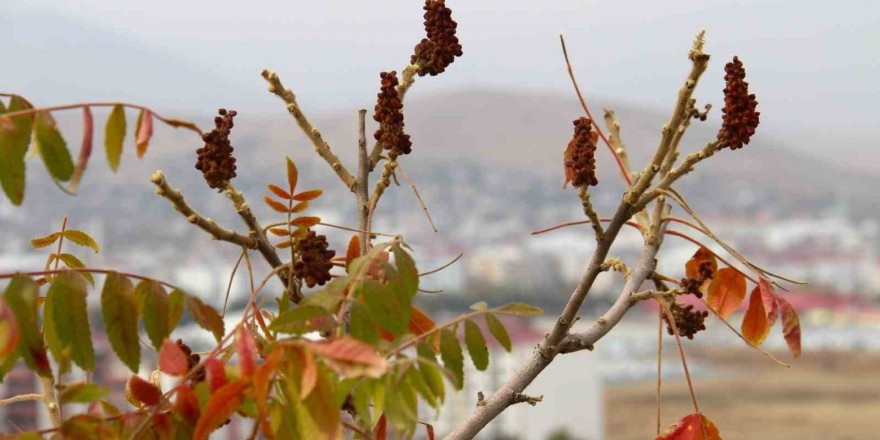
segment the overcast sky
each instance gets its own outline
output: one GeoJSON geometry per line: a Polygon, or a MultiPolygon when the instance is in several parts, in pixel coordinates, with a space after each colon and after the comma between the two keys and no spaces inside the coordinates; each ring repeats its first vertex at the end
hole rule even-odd
{"type": "MultiPolygon", "coordinates": [[[[795,142],[841,139],[860,147],[873,146],[875,104],[880,93],[876,84],[880,55],[880,2],[874,1],[586,1],[450,0],[465,53],[443,76],[419,83],[413,94],[436,94],[467,85],[490,86],[571,93],[559,48],[558,34],[565,34],[579,79],[599,106],[618,100],[668,111],[689,65],[685,55],[697,30],[707,29],[707,50],[714,58],[698,97],[720,107],[723,66],[735,54],[745,61],[752,91],[758,95],[764,128],[795,142]]],[[[258,72],[271,67],[300,97],[300,104],[308,111],[350,110],[373,105],[380,70],[402,69],[422,33],[420,1],[173,1],[163,0],[23,1],[0,0],[0,51],[3,61],[2,90],[20,92],[40,104],[99,98],[127,99],[181,112],[228,106],[250,111],[277,112],[279,104],[266,91],[258,72]]]]}

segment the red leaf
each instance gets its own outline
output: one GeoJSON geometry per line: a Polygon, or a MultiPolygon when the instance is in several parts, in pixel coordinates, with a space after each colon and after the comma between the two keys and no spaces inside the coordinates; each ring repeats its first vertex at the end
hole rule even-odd
{"type": "Polygon", "coordinates": [[[318,375],[317,366],[312,352],[306,350],[302,350],[300,359],[302,363],[301,394],[301,399],[305,399],[315,388],[317,384],[318,375]]]}
{"type": "MultiPolygon", "coordinates": [[[[151,420],[154,431],[158,434],[158,438],[162,439],[171,437],[172,427],[170,418],[165,414],[160,412],[153,415],[151,420]]],[[[100,436],[97,438],[101,438],[100,436]]]]}
{"type": "Polygon", "coordinates": [[[149,141],[153,133],[153,125],[152,112],[142,109],[138,119],[136,130],[136,138],[137,154],[138,158],[142,158],[146,152],[149,141]]]}
{"type": "Polygon", "coordinates": [[[427,440],[435,440],[435,438],[434,429],[432,425],[427,423],[424,423],[425,429],[426,427],[426,432],[427,440]]]}
{"type": "Polygon", "coordinates": [[[177,399],[175,405],[175,411],[183,417],[189,424],[194,425],[196,424],[200,416],[200,409],[198,399],[194,391],[188,385],[180,385],[177,390],[177,399]]]}
{"type": "Polygon", "coordinates": [[[760,290],[765,311],[766,311],[769,325],[772,327],[776,322],[779,310],[776,297],[775,290],[772,284],[763,277],[758,280],[759,282],[757,288],[760,290]]]}
{"type": "Polygon", "coordinates": [[[83,136],[82,145],[80,151],[71,181],[68,187],[69,191],[75,192],[85,170],[92,151],[93,141],[93,118],[89,106],[83,106],[83,136]]]}
{"type": "Polygon", "coordinates": [[[291,221],[291,224],[298,227],[306,228],[310,228],[320,223],[320,218],[312,216],[302,216],[304,217],[299,217],[291,221]]]}
{"type": "Polygon", "coordinates": [[[760,290],[756,288],[750,295],[749,304],[748,308],[742,322],[742,334],[748,341],[757,346],[761,344],[766,338],[769,333],[770,327],[766,312],[765,312],[760,290]]]}
{"type": "Polygon", "coordinates": [[[796,311],[788,301],[779,296],[777,299],[779,305],[783,328],[783,334],[790,351],[795,358],[801,355],[801,329],[798,316],[796,311]]]}
{"type": "Polygon", "coordinates": [[[348,336],[343,336],[325,341],[308,343],[307,347],[323,359],[328,366],[338,373],[348,377],[367,376],[375,378],[381,376],[385,371],[387,366],[385,358],[376,353],[373,347],[363,342],[348,336]]]}
{"type": "Polygon", "coordinates": [[[2,296],[0,296],[0,362],[6,361],[8,356],[12,355],[15,351],[18,345],[20,338],[19,328],[13,311],[2,296]]]}
{"type": "Polygon", "coordinates": [[[380,417],[375,427],[373,432],[373,436],[375,440],[387,440],[387,419],[384,412],[380,417]]]}
{"type": "Polygon", "coordinates": [[[322,195],[323,191],[319,189],[314,189],[297,194],[293,196],[293,200],[299,201],[301,202],[305,201],[309,201],[317,198],[322,195]]]}
{"type": "Polygon", "coordinates": [[[268,184],[270,185],[267,185],[268,189],[280,198],[289,200],[291,197],[290,193],[281,188],[276,185],[272,184],[268,184]]]}
{"type": "Polygon", "coordinates": [[[142,379],[139,376],[133,375],[127,383],[126,390],[131,397],[147,406],[153,406],[158,404],[161,400],[162,393],[160,389],[153,384],[142,379]]]}
{"type": "Polygon", "coordinates": [[[345,265],[347,270],[353,260],[359,257],[361,253],[361,247],[359,239],[357,235],[353,235],[349,243],[346,254],[345,261],[345,265]]]}
{"type": "Polygon", "coordinates": [[[268,356],[265,363],[259,366],[255,372],[252,379],[254,386],[254,396],[258,409],[260,429],[262,430],[266,438],[274,438],[272,429],[268,422],[269,415],[268,402],[272,378],[280,361],[281,349],[274,349],[268,356]]]}
{"type": "Polygon", "coordinates": [[[288,207],[285,205],[273,199],[268,195],[264,197],[265,203],[274,210],[280,213],[288,213],[288,207]]]}
{"type": "Polygon", "coordinates": [[[696,413],[684,417],[675,424],[671,426],[660,436],[654,440],[722,440],[717,427],[706,416],[696,413]]]}
{"type": "Polygon", "coordinates": [[[741,305],[745,298],[746,292],[746,280],[744,276],[733,268],[727,267],[717,271],[709,287],[708,292],[707,301],[708,305],[720,315],[726,319],[741,305]]]}
{"type": "Polygon", "coordinates": [[[236,332],[234,346],[239,359],[241,377],[246,378],[250,378],[253,374],[256,368],[256,364],[257,350],[253,336],[245,326],[239,326],[236,332]]]}
{"type": "Polygon", "coordinates": [[[205,363],[206,372],[211,391],[215,391],[228,383],[224,365],[220,361],[215,358],[209,358],[205,363]]]}
{"type": "Polygon", "coordinates": [[[244,392],[248,385],[246,381],[240,381],[231,382],[218,389],[212,394],[205,407],[204,416],[199,419],[192,437],[197,440],[206,440],[213,431],[225,423],[244,399],[244,392]]]}
{"type": "Polygon", "coordinates": [[[175,376],[181,376],[186,374],[188,370],[188,358],[178,345],[169,339],[165,339],[160,350],[159,357],[159,366],[161,371],[167,374],[175,376]]]}
{"type": "MultiPolygon", "coordinates": [[[[412,307],[411,316],[408,325],[408,332],[416,336],[420,336],[425,333],[434,329],[436,326],[435,322],[426,314],[416,307],[412,307]]],[[[435,351],[439,351],[439,332],[432,337],[430,337],[425,341],[428,342],[434,347],[435,351]]]]}

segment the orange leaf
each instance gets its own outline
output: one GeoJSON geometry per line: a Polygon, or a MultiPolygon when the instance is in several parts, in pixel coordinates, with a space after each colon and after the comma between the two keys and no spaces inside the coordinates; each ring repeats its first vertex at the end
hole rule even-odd
{"type": "Polygon", "coordinates": [[[317,366],[312,352],[303,349],[301,358],[302,364],[301,395],[301,399],[304,399],[316,388],[318,376],[317,366]]]}
{"type": "MultiPolygon", "coordinates": [[[[172,427],[170,417],[169,419],[168,415],[160,412],[153,415],[151,421],[151,423],[156,434],[158,434],[158,438],[171,438],[172,427]]],[[[97,438],[101,438],[100,436],[97,438]]]]}
{"type": "Polygon", "coordinates": [[[159,355],[159,366],[161,371],[167,374],[175,376],[181,376],[187,373],[188,367],[188,358],[177,344],[166,338],[163,342],[159,355]]]}
{"type": "Polygon", "coordinates": [[[746,280],[744,276],[733,268],[727,267],[717,271],[709,287],[707,301],[708,305],[720,315],[726,319],[741,305],[744,300],[746,293],[746,280]]]}
{"type": "Polygon", "coordinates": [[[271,228],[270,227],[269,232],[277,236],[288,236],[290,235],[290,231],[288,229],[284,228],[271,228]]]}
{"type": "Polygon", "coordinates": [[[353,260],[359,257],[361,253],[361,248],[359,239],[357,235],[353,235],[348,245],[348,246],[345,258],[345,265],[347,270],[353,260]]]}
{"type": "Polygon", "coordinates": [[[760,290],[756,288],[750,295],[749,304],[748,308],[742,322],[742,334],[747,340],[756,346],[761,344],[766,338],[769,333],[770,327],[761,297],[760,290]]]}
{"type": "Polygon", "coordinates": [[[196,424],[200,416],[200,409],[198,399],[194,391],[188,385],[180,385],[177,390],[177,397],[175,405],[175,411],[183,417],[188,423],[192,425],[196,424]]]}
{"type": "Polygon", "coordinates": [[[279,242],[273,245],[277,248],[282,249],[291,247],[291,243],[288,239],[288,241],[279,242]]]}
{"type": "Polygon", "coordinates": [[[367,376],[376,378],[384,374],[387,366],[385,358],[376,353],[373,347],[363,342],[348,336],[344,336],[320,342],[313,342],[306,345],[310,350],[322,358],[329,367],[340,374],[349,377],[367,376]]]}
{"type": "Polygon", "coordinates": [[[303,216],[292,220],[291,224],[295,226],[305,228],[309,228],[319,223],[321,218],[312,216],[303,216]]]}
{"type": "Polygon", "coordinates": [[[263,433],[268,438],[274,438],[273,432],[268,422],[269,412],[267,405],[271,381],[280,360],[281,349],[274,349],[268,356],[265,363],[258,367],[253,376],[254,392],[254,397],[257,405],[259,417],[258,422],[263,433]]]}
{"type": "MultiPolygon", "coordinates": [[[[414,335],[420,336],[435,328],[436,326],[435,322],[426,314],[416,307],[412,307],[412,310],[410,320],[408,324],[408,332],[414,335]]],[[[428,342],[434,347],[435,351],[439,351],[439,337],[434,337],[432,338],[428,338],[428,342]]],[[[438,332],[435,336],[439,336],[438,332]]]]}
{"type": "Polygon", "coordinates": [[[153,126],[152,113],[143,109],[137,122],[136,137],[137,157],[142,159],[147,149],[149,141],[153,133],[153,126]]]}
{"type": "Polygon", "coordinates": [[[238,356],[240,365],[240,373],[242,378],[250,378],[253,374],[256,368],[256,363],[257,351],[255,342],[251,333],[245,326],[239,326],[236,332],[234,344],[236,352],[238,356]]]}
{"type": "Polygon", "coordinates": [[[795,358],[801,355],[801,329],[798,316],[796,311],[786,299],[779,297],[777,299],[779,305],[783,328],[783,334],[790,351],[795,358]]]}
{"type": "Polygon", "coordinates": [[[162,394],[158,387],[153,384],[142,379],[138,376],[134,375],[128,380],[126,388],[128,393],[131,397],[147,406],[152,406],[156,405],[160,402],[162,394]]]}
{"type": "Polygon", "coordinates": [[[265,203],[274,210],[280,213],[288,213],[288,207],[281,203],[271,198],[270,196],[266,195],[264,198],[265,203]]]}
{"type": "Polygon", "coordinates": [[[373,436],[375,440],[387,440],[387,419],[384,412],[380,417],[375,427],[373,432],[373,436]]]}
{"type": "Polygon", "coordinates": [[[205,407],[204,416],[199,419],[192,437],[197,440],[206,440],[213,431],[225,423],[244,399],[244,392],[248,385],[246,381],[239,380],[229,383],[218,389],[212,394],[205,407]]]}
{"type": "Polygon", "coordinates": [[[685,272],[687,277],[697,279],[699,278],[699,267],[702,262],[709,261],[714,272],[717,271],[717,262],[715,256],[706,247],[700,247],[686,264],[685,267],[685,272]]]}
{"type": "Polygon", "coordinates": [[[19,331],[19,327],[12,308],[8,304],[2,296],[0,296],[0,361],[7,361],[9,356],[15,352],[19,343],[21,335],[19,331]]]}
{"type": "Polygon", "coordinates": [[[76,190],[85,170],[92,151],[93,143],[93,132],[94,130],[93,117],[89,106],[83,106],[83,136],[81,149],[78,157],[73,176],[69,185],[68,189],[72,192],[76,190]]]}
{"type": "Polygon", "coordinates": [[[283,199],[287,199],[287,200],[291,199],[291,194],[278,186],[273,184],[272,184],[267,185],[267,186],[269,190],[279,197],[283,199]]]}
{"type": "Polygon", "coordinates": [[[308,207],[310,202],[306,201],[302,201],[304,202],[300,202],[293,206],[292,210],[291,208],[291,213],[299,213],[305,211],[308,207]]]}
{"type": "Polygon", "coordinates": [[[299,201],[301,202],[305,201],[309,201],[317,198],[323,194],[323,191],[319,189],[314,189],[297,194],[293,196],[293,200],[299,201]]]}
{"type": "Polygon", "coordinates": [[[718,428],[706,416],[696,413],[684,417],[675,424],[671,426],[660,436],[654,440],[722,440],[718,428]]]}
{"type": "Polygon", "coordinates": [[[759,281],[757,288],[760,290],[765,310],[766,311],[769,324],[772,327],[775,323],[778,315],[779,309],[777,304],[777,300],[774,287],[769,281],[762,277],[759,281]]]}
{"type": "Polygon", "coordinates": [[[220,361],[215,358],[211,358],[205,361],[205,366],[207,378],[211,391],[215,391],[228,383],[224,365],[220,361]]]}
{"type": "Polygon", "coordinates": [[[298,178],[298,172],[295,164],[288,156],[287,161],[287,175],[289,187],[289,193],[293,193],[296,187],[298,178]]]}

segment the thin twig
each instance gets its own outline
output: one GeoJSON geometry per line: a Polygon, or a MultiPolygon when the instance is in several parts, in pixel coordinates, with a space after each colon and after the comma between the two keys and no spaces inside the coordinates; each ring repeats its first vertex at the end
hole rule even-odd
{"type": "MultiPolygon", "coordinates": [[[[10,119],[18,117],[27,116],[41,112],[48,112],[81,108],[86,107],[113,107],[118,105],[125,107],[144,111],[149,113],[159,120],[175,128],[185,128],[195,132],[201,136],[204,134],[200,128],[193,123],[164,117],[154,111],[148,107],[140,105],[122,102],[108,102],[88,102],[53,106],[49,107],[25,109],[13,112],[4,113],[1,117],[10,119]]],[[[4,96],[14,96],[12,95],[1,95],[4,96]]]]}
{"type": "Polygon", "coordinates": [[[24,394],[11,397],[6,399],[0,400],[0,406],[26,401],[42,400],[45,397],[41,394],[31,393],[33,394],[24,394]]]}
{"type": "Polygon", "coordinates": [[[356,205],[358,216],[358,221],[359,237],[360,243],[364,244],[361,248],[361,256],[365,255],[367,251],[366,244],[371,237],[369,235],[368,225],[370,212],[369,210],[368,181],[371,165],[367,151],[367,146],[365,130],[365,123],[366,109],[360,109],[358,112],[358,176],[357,183],[355,187],[356,205]]]}
{"type": "Polygon", "coordinates": [[[438,230],[432,218],[430,213],[419,192],[415,184],[411,178],[407,174],[404,170],[401,164],[398,161],[397,166],[405,180],[409,183],[417,199],[431,226],[432,230],[437,234],[438,230]]]}
{"type": "Polygon", "coordinates": [[[449,262],[435,269],[424,272],[419,274],[418,276],[421,277],[435,273],[441,271],[446,268],[450,266],[459,260],[464,254],[465,253],[461,253],[449,262]]]}
{"type": "Polygon", "coordinates": [[[599,218],[593,207],[588,189],[588,184],[584,184],[579,188],[578,195],[581,201],[584,212],[592,225],[595,235],[596,240],[601,240],[603,233],[603,229],[599,218]]]}
{"type": "Polygon", "coordinates": [[[626,182],[628,187],[632,185],[630,173],[609,141],[592,115],[587,104],[582,95],[579,87],[574,75],[573,69],[569,60],[564,37],[560,33],[560,41],[568,73],[578,98],[583,109],[592,122],[597,132],[608,148],[611,152],[616,161],[621,174],[626,182]]]}
{"type": "Polygon", "coordinates": [[[243,259],[247,251],[247,247],[243,247],[242,252],[236,262],[234,266],[230,275],[224,299],[223,307],[221,316],[225,318],[225,313],[227,309],[227,305],[235,275],[239,266],[243,259]]]}
{"type": "Polygon", "coordinates": [[[663,300],[658,297],[657,301],[660,307],[660,309],[665,315],[669,324],[673,330],[683,367],[691,398],[695,413],[700,413],[693,386],[689,372],[678,329],[674,319],[663,300]]]}

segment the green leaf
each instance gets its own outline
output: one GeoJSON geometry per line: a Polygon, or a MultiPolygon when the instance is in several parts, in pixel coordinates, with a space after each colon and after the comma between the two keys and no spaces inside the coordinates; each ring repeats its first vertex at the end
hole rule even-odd
{"type": "Polygon", "coordinates": [[[523,317],[536,315],[543,313],[542,309],[523,303],[518,302],[512,303],[494,309],[493,311],[498,314],[523,317]]]}
{"type": "Polygon", "coordinates": [[[50,175],[55,179],[59,181],[65,182],[71,179],[74,169],[73,160],[64,140],[58,130],[54,120],[48,112],[39,112],[36,117],[35,134],[35,140],[38,150],[45,165],[50,175]]]}
{"type": "Polygon", "coordinates": [[[225,334],[225,328],[223,319],[215,309],[203,303],[200,299],[193,296],[188,296],[187,304],[192,315],[195,320],[200,327],[212,333],[217,341],[220,342],[225,334]]]}
{"type": "Polygon", "coordinates": [[[363,299],[369,311],[378,324],[396,336],[406,333],[411,309],[408,304],[404,304],[393,289],[375,280],[369,279],[365,279],[357,289],[359,294],[363,299]]]}
{"type": "Polygon", "coordinates": [[[374,346],[379,342],[379,334],[377,330],[375,322],[369,311],[364,304],[359,301],[356,301],[351,304],[350,327],[350,332],[351,336],[374,346]]]}
{"type": "Polygon", "coordinates": [[[143,314],[144,328],[155,350],[160,350],[163,341],[170,333],[169,327],[170,316],[170,307],[168,295],[160,283],[154,280],[144,280],[139,283],[136,288],[135,295],[143,305],[143,314]]]}
{"type": "MultiPolygon", "coordinates": [[[[81,269],[86,267],[84,263],[75,256],[71,254],[65,253],[56,256],[69,268],[74,269],[81,269]]],[[[88,272],[81,271],[77,272],[86,279],[94,288],[95,282],[94,278],[92,274],[88,272]]]]}
{"type": "Polygon", "coordinates": [[[39,287],[30,277],[17,273],[11,280],[4,294],[6,301],[13,311],[21,337],[18,349],[19,355],[24,359],[27,367],[44,377],[51,377],[52,373],[42,334],[38,320],[38,313],[39,287]]]}
{"type": "Polygon", "coordinates": [[[469,319],[465,321],[465,341],[471,358],[475,367],[480,371],[484,371],[488,367],[489,357],[488,349],[480,327],[473,321],[469,319]]]}
{"type": "Polygon", "coordinates": [[[323,434],[320,438],[337,439],[341,439],[342,437],[340,414],[339,408],[336,404],[335,392],[336,382],[331,375],[329,370],[319,366],[317,373],[317,381],[313,390],[303,402],[308,409],[312,418],[320,429],[323,434]]]}
{"type": "Polygon", "coordinates": [[[484,315],[487,325],[492,335],[507,352],[511,352],[512,346],[509,336],[503,324],[494,314],[489,313],[484,315]]]}
{"type": "Polygon", "coordinates": [[[70,355],[70,351],[61,340],[57,330],[56,329],[53,308],[48,306],[48,303],[44,305],[43,318],[43,329],[44,337],[48,349],[59,366],[59,373],[65,373],[70,372],[71,364],[70,355]]]}
{"type": "Polygon", "coordinates": [[[393,246],[392,250],[395,260],[397,270],[400,276],[399,280],[400,286],[410,299],[416,295],[419,285],[419,275],[415,263],[410,255],[398,246],[393,246]]]}
{"type": "Polygon", "coordinates": [[[182,316],[185,304],[186,294],[178,289],[174,289],[169,295],[169,332],[173,332],[179,323],[182,316]]]}
{"type": "Polygon", "coordinates": [[[55,243],[61,235],[59,231],[46,236],[37,238],[31,240],[31,245],[33,249],[37,249],[47,247],[55,243]]]}
{"type": "Polygon", "coordinates": [[[482,312],[488,310],[488,304],[484,301],[479,301],[479,302],[472,304],[469,308],[474,311],[482,312]]]}
{"type": "Polygon", "coordinates": [[[297,334],[307,333],[313,331],[323,331],[332,329],[333,317],[329,311],[321,307],[313,305],[301,305],[283,312],[272,321],[269,326],[270,330],[282,333],[297,334]]]}
{"type": "Polygon", "coordinates": [[[63,232],[64,237],[74,243],[80,246],[89,247],[97,253],[100,249],[96,241],[90,236],[86,233],[80,230],[68,229],[63,232]]]}
{"type": "Polygon", "coordinates": [[[87,305],[86,301],[87,287],[85,279],[76,272],[64,271],[57,275],[52,282],[46,297],[46,309],[51,309],[54,328],[63,347],[69,350],[71,360],[84,370],[89,371],[93,370],[95,365],[95,353],[92,344],[87,305]]]}
{"type": "Polygon", "coordinates": [[[410,367],[405,374],[405,379],[409,384],[415,388],[419,395],[433,408],[438,409],[440,402],[419,371],[415,367],[410,367]]]}
{"type": "Polygon", "coordinates": [[[138,372],[140,364],[140,344],[138,336],[138,327],[139,315],[132,282],[126,277],[122,276],[115,272],[110,272],[106,278],[101,296],[102,314],[104,325],[112,348],[119,358],[134,373],[138,372]]]}
{"type": "Polygon", "coordinates": [[[61,404],[74,403],[90,403],[99,400],[109,392],[109,387],[101,386],[89,383],[80,382],[81,383],[68,384],[60,394],[59,398],[61,404]]]}
{"type": "Polygon", "coordinates": [[[440,353],[445,368],[451,372],[453,376],[453,384],[457,390],[463,389],[464,381],[464,359],[462,350],[458,340],[454,333],[448,329],[441,330],[440,353]]]}
{"type": "Polygon", "coordinates": [[[18,353],[16,352],[9,356],[8,356],[0,362],[0,383],[2,383],[5,377],[15,366],[19,358],[18,353]]]}
{"type": "MultiPolygon", "coordinates": [[[[31,138],[31,126],[32,116],[27,116],[11,119],[13,128],[10,133],[0,128],[0,170],[4,170],[0,175],[0,185],[11,202],[15,205],[21,205],[24,196],[25,182],[25,158],[31,138]]],[[[13,95],[7,108],[0,107],[0,114],[33,108],[29,103],[17,95],[13,95]]]]}
{"type": "Polygon", "coordinates": [[[419,358],[419,371],[425,381],[441,404],[445,399],[445,386],[443,382],[443,376],[436,361],[436,356],[433,349],[429,344],[423,343],[417,344],[417,354],[419,358]]]}
{"type": "Polygon", "coordinates": [[[121,157],[126,130],[126,118],[123,106],[116,104],[113,108],[108,118],[105,128],[105,145],[108,162],[112,171],[117,172],[121,157]]]}
{"type": "Polygon", "coordinates": [[[343,277],[334,279],[319,291],[307,297],[300,303],[299,307],[308,306],[316,306],[324,309],[332,313],[338,309],[340,303],[344,298],[344,292],[349,281],[348,277],[343,277]]]}

